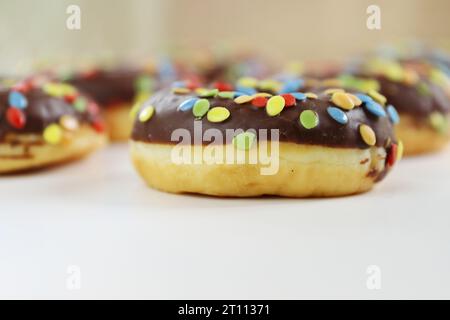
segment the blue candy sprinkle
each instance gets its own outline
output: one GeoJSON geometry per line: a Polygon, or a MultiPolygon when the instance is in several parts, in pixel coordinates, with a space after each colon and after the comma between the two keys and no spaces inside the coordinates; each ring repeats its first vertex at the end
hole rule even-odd
{"type": "Polygon", "coordinates": [[[10,107],[11,106],[19,109],[23,109],[27,107],[28,102],[26,98],[22,93],[15,91],[10,91],[8,99],[10,107]]]}
{"type": "Polygon", "coordinates": [[[373,101],[368,101],[366,102],[365,103],[365,107],[369,112],[378,117],[384,117],[386,116],[386,112],[385,111],[381,105],[373,101]]]}
{"type": "Polygon", "coordinates": [[[303,85],[304,81],[301,79],[293,79],[286,81],[279,92],[281,94],[283,94],[291,92],[296,91],[303,85]]]}
{"type": "Polygon", "coordinates": [[[187,111],[193,108],[194,105],[198,99],[199,98],[193,98],[186,100],[179,105],[178,109],[182,111],[187,111]]]}
{"type": "Polygon", "coordinates": [[[295,97],[296,100],[303,101],[307,99],[307,97],[304,93],[296,92],[290,92],[292,93],[288,93],[295,97]]]}
{"type": "Polygon", "coordinates": [[[182,88],[186,87],[186,85],[185,81],[175,81],[174,83],[173,81],[172,87],[175,88],[182,88]]]}
{"type": "Polygon", "coordinates": [[[341,124],[347,124],[348,122],[348,118],[347,114],[340,109],[336,107],[331,106],[327,108],[327,110],[328,114],[336,121],[341,124]]]}
{"type": "Polygon", "coordinates": [[[244,95],[249,95],[246,93],[238,91],[234,91],[234,98],[244,95]]]}
{"type": "Polygon", "coordinates": [[[387,112],[392,123],[397,124],[400,122],[400,118],[398,113],[396,109],[392,105],[388,105],[387,108],[387,112]]]}
{"type": "Polygon", "coordinates": [[[243,93],[247,95],[252,95],[257,93],[257,90],[253,88],[243,86],[239,85],[237,86],[236,87],[236,88],[238,91],[243,93]]]}
{"type": "Polygon", "coordinates": [[[373,100],[370,96],[363,94],[355,94],[355,96],[357,96],[361,101],[365,103],[370,101],[374,101],[373,100]]]}

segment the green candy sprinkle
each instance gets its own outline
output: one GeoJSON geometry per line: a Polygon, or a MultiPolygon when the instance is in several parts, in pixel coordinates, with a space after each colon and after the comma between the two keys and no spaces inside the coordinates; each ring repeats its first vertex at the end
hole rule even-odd
{"type": "Polygon", "coordinates": [[[73,106],[76,110],[80,112],[84,112],[86,110],[87,102],[85,98],[81,97],[79,97],[74,101],[73,106]]]}
{"type": "Polygon", "coordinates": [[[208,121],[215,123],[223,122],[224,121],[229,118],[230,114],[230,111],[227,109],[223,107],[214,107],[208,111],[207,116],[208,121]]]}
{"type": "Polygon", "coordinates": [[[197,100],[193,107],[192,112],[193,110],[193,115],[198,118],[200,118],[202,117],[209,111],[210,107],[210,102],[206,99],[200,99],[198,100],[197,100]]]}
{"type": "Polygon", "coordinates": [[[151,77],[144,75],[142,75],[137,78],[135,82],[135,88],[137,92],[147,92],[152,91],[152,90],[154,86],[154,81],[151,77]]]}
{"type": "Polygon", "coordinates": [[[219,90],[217,89],[209,89],[211,90],[206,89],[204,90],[199,90],[198,92],[198,96],[204,98],[211,97],[215,97],[219,92],[219,90]]]}
{"type": "Polygon", "coordinates": [[[426,83],[424,82],[419,82],[419,84],[417,86],[418,91],[420,95],[425,96],[429,96],[431,94],[430,89],[426,83]]]}
{"type": "Polygon", "coordinates": [[[448,130],[448,119],[441,113],[437,112],[434,112],[430,115],[429,120],[430,124],[433,128],[433,129],[442,134],[446,134],[448,130]]]}
{"type": "Polygon", "coordinates": [[[218,97],[225,99],[233,99],[235,94],[233,91],[222,91],[218,93],[218,97]]]}
{"type": "Polygon", "coordinates": [[[237,135],[233,138],[233,144],[237,149],[242,150],[249,150],[253,146],[254,142],[256,139],[256,135],[252,132],[245,132],[237,135]]]}
{"type": "Polygon", "coordinates": [[[307,129],[311,129],[316,127],[319,123],[319,119],[317,113],[311,110],[304,110],[300,115],[299,120],[303,127],[307,129]]]}

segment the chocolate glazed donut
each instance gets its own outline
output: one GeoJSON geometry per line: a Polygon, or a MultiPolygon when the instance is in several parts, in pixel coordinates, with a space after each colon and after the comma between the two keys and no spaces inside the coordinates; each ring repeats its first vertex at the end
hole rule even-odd
{"type": "Polygon", "coordinates": [[[42,167],[66,161],[83,156],[103,145],[106,140],[103,122],[100,117],[97,104],[71,86],[63,83],[47,83],[43,85],[37,84],[32,79],[18,82],[9,87],[0,88],[0,173],[8,173],[42,167]]]}
{"type": "Polygon", "coordinates": [[[377,182],[381,180],[402,155],[402,144],[395,138],[393,122],[387,110],[394,107],[377,102],[378,96],[346,92],[339,87],[316,94],[311,92],[300,92],[301,84],[298,80],[287,82],[255,80],[247,83],[250,87],[239,85],[239,91],[223,91],[200,88],[193,90],[176,88],[159,91],[136,111],[131,144],[131,153],[136,168],[150,186],[162,190],[175,193],[188,192],[212,195],[245,197],[249,196],[272,195],[303,197],[342,196],[367,191],[377,182]],[[189,147],[188,155],[203,151],[210,146],[210,139],[195,139],[199,136],[210,138],[213,131],[214,142],[222,151],[222,155],[232,151],[243,152],[248,157],[252,150],[262,151],[262,143],[268,145],[278,167],[269,174],[263,174],[264,164],[260,159],[255,163],[229,162],[220,157],[215,163],[204,155],[200,162],[174,160],[174,150],[181,145],[189,147]],[[178,140],[180,129],[189,139],[178,140]],[[221,137],[228,137],[232,131],[232,139],[217,140],[221,137]]]}
{"type": "MultiPolygon", "coordinates": [[[[405,144],[405,154],[410,155],[428,153],[442,149],[448,143],[450,131],[450,79],[441,71],[428,62],[421,60],[386,61],[376,59],[367,61],[360,69],[356,76],[366,78],[371,78],[377,81],[377,88],[391,103],[395,105],[400,115],[401,120],[396,129],[399,137],[405,144]]],[[[347,77],[346,86],[354,84],[356,80],[347,77]]]]}

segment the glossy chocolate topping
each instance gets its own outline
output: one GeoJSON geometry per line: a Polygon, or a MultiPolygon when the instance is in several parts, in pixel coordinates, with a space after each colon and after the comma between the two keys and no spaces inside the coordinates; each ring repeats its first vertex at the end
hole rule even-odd
{"type": "Polygon", "coordinates": [[[382,76],[378,76],[374,78],[380,83],[380,93],[386,97],[390,104],[394,105],[399,112],[420,118],[428,117],[431,113],[437,111],[446,114],[450,112],[450,99],[441,87],[427,80],[421,80],[425,89],[421,90],[417,85],[410,85],[400,82],[390,80],[382,76]]]}
{"type": "Polygon", "coordinates": [[[87,73],[78,74],[71,78],[67,82],[73,85],[93,98],[101,107],[107,107],[121,103],[132,103],[134,97],[136,92],[135,87],[135,82],[141,72],[135,69],[124,69],[106,70],[97,70],[87,73]]]}
{"type": "Polygon", "coordinates": [[[232,113],[228,119],[220,123],[210,123],[205,115],[201,120],[196,120],[191,110],[183,111],[178,110],[179,105],[187,99],[197,97],[193,95],[177,95],[166,89],[158,92],[147,101],[144,106],[152,105],[155,109],[153,117],[146,122],[135,121],[132,137],[133,140],[152,143],[175,144],[179,141],[171,141],[171,135],[176,129],[183,128],[190,131],[193,140],[194,134],[194,122],[201,122],[203,132],[211,128],[219,129],[225,138],[227,129],[241,129],[245,130],[252,129],[256,130],[263,129],[279,129],[279,141],[301,144],[346,148],[356,148],[365,149],[370,147],[362,139],[358,129],[361,124],[366,124],[374,130],[377,139],[376,146],[385,147],[389,146],[391,142],[396,142],[393,130],[393,126],[388,117],[377,117],[368,112],[364,107],[358,107],[346,112],[349,120],[347,124],[340,124],[328,114],[327,108],[333,105],[328,95],[320,95],[318,99],[308,99],[304,101],[296,101],[296,105],[289,107],[285,107],[279,115],[272,117],[267,114],[265,108],[254,107],[251,103],[237,104],[231,99],[224,99],[217,97],[208,99],[212,108],[218,106],[226,107],[232,113]],[[307,109],[313,110],[317,113],[319,120],[318,126],[308,130],[299,123],[299,116],[302,111],[307,109]]]}
{"type": "Polygon", "coordinates": [[[75,109],[72,103],[68,102],[62,97],[54,97],[46,93],[40,88],[35,87],[21,93],[27,99],[27,106],[19,111],[24,115],[25,122],[24,126],[20,128],[13,126],[8,118],[7,113],[11,107],[9,104],[9,95],[11,90],[7,88],[0,89],[0,142],[4,139],[7,134],[12,133],[32,133],[41,134],[47,126],[54,123],[58,123],[61,117],[67,115],[77,119],[80,124],[88,124],[92,125],[100,120],[94,109],[88,107],[85,111],[81,112],[75,109]]]}

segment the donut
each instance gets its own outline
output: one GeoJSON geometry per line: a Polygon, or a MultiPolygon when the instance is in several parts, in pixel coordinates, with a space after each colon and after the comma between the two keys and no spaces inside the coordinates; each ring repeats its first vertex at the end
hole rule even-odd
{"type": "Polygon", "coordinates": [[[103,121],[100,116],[97,104],[70,85],[56,82],[48,82],[44,84],[29,79],[15,82],[14,84],[0,85],[0,174],[11,173],[46,167],[55,164],[67,162],[84,156],[104,145],[106,138],[103,121]]]}
{"type": "MultiPolygon", "coordinates": [[[[398,137],[403,141],[406,155],[412,155],[428,153],[438,151],[447,145],[450,137],[450,77],[427,61],[418,59],[410,60],[390,60],[378,58],[367,60],[356,74],[359,77],[374,78],[373,89],[376,89],[397,108],[399,115],[399,123],[396,128],[398,137]]],[[[352,86],[362,84],[356,79],[348,76],[343,78],[348,86],[352,86]]]]}
{"type": "Polygon", "coordinates": [[[378,182],[382,180],[401,157],[403,146],[395,137],[393,120],[388,116],[387,107],[374,101],[370,96],[337,88],[318,92],[301,92],[302,79],[283,81],[270,79],[258,80],[246,77],[230,91],[221,91],[216,88],[168,88],[158,91],[136,111],[130,146],[131,157],[136,169],[150,187],[173,193],[195,193],[215,196],[234,197],[249,197],[267,195],[294,197],[328,197],[350,195],[368,191],[378,182]]]}

